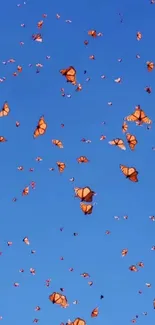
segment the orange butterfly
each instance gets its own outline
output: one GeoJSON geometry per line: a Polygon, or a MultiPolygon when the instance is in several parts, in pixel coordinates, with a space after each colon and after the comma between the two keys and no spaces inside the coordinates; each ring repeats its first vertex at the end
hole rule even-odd
{"type": "Polygon", "coordinates": [[[91,317],[97,317],[99,313],[98,308],[98,307],[94,309],[93,310],[91,313],[91,317]]]}
{"type": "Polygon", "coordinates": [[[112,145],[118,146],[120,149],[125,150],[126,150],[126,148],[124,144],[124,141],[121,139],[117,138],[111,141],[109,141],[109,144],[112,145]]]}
{"type": "Polygon", "coordinates": [[[89,32],[88,30],[88,35],[93,37],[96,38],[97,37],[97,33],[96,30],[90,30],[89,32]]]}
{"type": "Polygon", "coordinates": [[[81,157],[77,158],[77,162],[80,163],[88,163],[89,161],[86,156],[79,156],[81,157]]]}
{"type": "Polygon", "coordinates": [[[29,194],[29,187],[25,187],[23,190],[22,195],[25,196],[29,194]]]}
{"type": "Polygon", "coordinates": [[[94,60],[95,60],[95,56],[94,55],[90,55],[89,58],[89,59],[94,60]]]}
{"type": "Polygon", "coordinates": [[[81,199],[81,201],[90,202],[92,202],[92,199],[95,193],[96,192],[92,191],[89,187],[85,187],[83,188],[74,188],[75,194],[75,196],[81,199]]]}
{"type": "Polygon", "coordinates": [[[42,42],[43,40],[42,36],[40,35],[42,34],[33,34],[32,37],[33,40],[38,42],[42,42]]]}
{"type": "Polygon", "coordinates": [[[131,265],[129,268],[130,271],[137,272],[138,270],[136,266],[135,265],[131,265]]]}
{"type": "Polygon", "coordinates": [[[49,296],[50,301],[54,304],[57,304],[64,308],[68,307],[68,304],[66,296],[60,294],[56,292],[55,292],[49,296]]]}
{"type": "Polygon", "coordinates": [[[3,105],[2,110],[0,112],[0,117],[3,117],[8,115],[10,111],[10,110],[9,106],[7,102],[6,101],[3,105]]]}
{"type": "Polygon", "coordinates": [[[89,274],[84,272],[85,273],[80,274],[82,277],[87,278],[91,276],[89,274]]]}
{"type": "Polygon", "coordinates": [[[1,136],[0,137],[0,142],[6,142],[7,140],[5,137],[1,136]]]}
{"type": "Polygon", "coordinates": [[[120,168],[122,172],[126,177],[127,179],[128,177],[130,181],[134,182],[138,182],[138,177],[137,179],[138,171],[133,167],[129,167],[122,165],[120,165],[120,168]]]}
{"type": "Polygon", "coordinates": [[[39,119],[38,124],[35,130],[33,135],[34,137],[35,138],[39,136],[44,134],[47,128],[47,123],[45,121],[43,116],[39,119]]]}
{"type": "Polygon", "coordinates": [[[137,107],[136,105],[135,111],[130,115],[125,118],[125,120],[135,122],[138,124],[136,125],[142,125],[143,123],[150,124],[152,123],[151,119],[148,118],[145,113],[140,107],[140,105],[138,105],[137,107]]]}
{"type": "Polygon", "coordinates": [[[20,126],[20,122],[18,121],[16,121],[16,127],[19,127],[20,126]]]}
{"type": "Polygon", "coordinates": [[[143,268],[144,267],[144,263],[142,262],[138,262],[137,264],[138,266],[143,268]]]}
{"type": "Polygon", "coordinates": [[[22,72],[22,66],[18,65],[17,68],[18,72],[22,72]]]}
{"type": "Polygon", "coordinates": [[[127,255],[128,253],[128,249],[123,249],[121,253],[121,254],[123,257],[127,255]]]}
{"type": "Polygon", "coordinates": [[[43,159],[40,157],[36,157],[36,161],[41,162],[43,159]]]}
{"type": "Polygon", "coordinates": [[[92,204],[87,205],[87,204],[82,203],[81,202],[80,207],[82,211],[85,215],[89,215],[92,214],[93,206],[92,204]]]}
{"type": "Polygon", "coordinates": [[[147,68],[147,69],[150,73],[154,68],[154,63],[152,62],[148,61],[146,62],[147,68]]]}
{"type": "Polygon", "coordinates": [[[66,77],[67,82],[69,82],[73,84],[74,85],[76,85],[76,71],[74,67],[72,66],[69,67],[65,69],[60,70],[60,73],[66,77]]]}
{"type": "Polygon", "coordinates": [[[63,148],[63,145],[61,141],[59,140],[54,139],[53,141],[52,139],[52,142],[54,145],[60,147],[58,148],[63,148]]]}
{"type": "Polygon", "coordinates": [[[24,169],[24,167],[22,166],[20,166],[16,168],[20,171],[23,171],[24,169]]]}
{"type": "Polygon", "coordinates": [[[102,135],[101,134],[100,140],[102,141],[106,139],[106,136],[102,135]]]}
{"type": "Polygon", "coordinates": [[[137,32],[137,33],[136,37],[139,42],[142,38],[142,36],[141,32],[137,32]]]}
{"type": "Polygon", "coordinates": [[[27,238],[29,237],[25,237],[23,240],[23,242],[27,245],[31,244],[30,243],[29,239],[27,238]]]}
{"type": "Polygon", "coordinates": [[[84,43],[86,46],[89,44],[88,40],[85,40],[84,43]]]}
{"type": "Polygon", "coordinates": [[[65,325],[86,325],[86,324],[85,320],[84,320],[80,318],[76,318],[73,322],[70,323],[70,322],[65,325]]]}
{"type": "Polygon", "coordinates": [[[65,163],[61,162],[57,162],[57,165],[60,173],[64,172],[64,170],[66,167],[65,163]]]}
{"type": "Polygon", "coordinates": [[[38,28],[41,29],[43,25],[43,20],[42,20],[38,22],[37,25],[38,28]]]}
{"type": "Polygon", "coordinates": [[[126,122],[123,122],[122,128],[122,132],[125,133],[127,132],[128,128],[128,126],[126,122]]]}
{"type": "Polygon", "coordinates": [[[129,133],[127,133],[126,136],[127,141],[131,150],[134,150],[135,147],[138,142],[135,136],[129,133]]]}
{"type": "Polygon", "coordinates": [[[152,90],[151,87],[145,87],[144,90],[149,94],[151,94],[152,90]]]}

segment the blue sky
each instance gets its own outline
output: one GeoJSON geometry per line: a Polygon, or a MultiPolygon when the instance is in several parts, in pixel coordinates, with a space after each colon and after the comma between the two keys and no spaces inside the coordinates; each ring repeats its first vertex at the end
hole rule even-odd
{"type": "Polygon", "coordinates": [[[15,64],[0,65],[0,77],[6,77],[6,81],[0,84],[1,105],[7,100],[11,109],[10,116],[0,119],[1,135],[6,137],[8,141],[1,144],[1,186],[0,207],[1,211],[0,236],[0,251],[4,252],[0,258],[0,313],[3,325],[14,324],[31,324],[34,318],[39,318],[39,324],[59,324],[79,317],[84,318],[89,325],[102,323],[111,325],[117,322],[121,325],[130,323],[130,320],[139,315],[138,323],[154,325],[155,316],[152,303],[154,298],[155,252],[151,251],[154,241],[154,224],[148,217],[154,214],[154,186],[155,180],[153,147],[155,143],[154,124],[151,130],[129,123],[129,132],[137,136],[138,144],[134,152],[129,150],[123,151],[109,145],[108,141],[118,137],[125,139],[121,129],[123,118],[133,112],[135,106],[139,104],[153,121],[155,120],[154,103],[154,72],[148,73],[145,61],[155,61],[153,37],[155,6],[146,1],[87,1],[60,1],[52,2],[31,0],[18,8],[16,1],[2,2],[0,23],[1,35],[1,45],[0,62],[15,58],[15,64]],[[90,186],[96,193],[94,210],[92,216],[84,216],[79,207],[79,200],[74,198],[74,187],[90,186]],[[76,68],[78,81],[82,84],[83,90],[77,93],[72,85],[66,83],[65,79],[58,71],[71,65],[76,68]],[[50,303],[47,297],[54,291],[59,291],[60,287],[64,288],[71,307],[63,309],[50,303]],[[119,168],[119,164],[136,167],[139,172],[139,182],[134,184],[124,178],[119,168]],[[39,119],[43,113],[49,127],[45,135],[34,140],[33,133],[39,119]],[[42,13],[48,14],[42,30],[43,43],[32,42],[31,35],[37,32],[37,22],[42,19],[42,13]],[[32,181],[36,181],[36,188],[26,197],[21,197],[22,189],[32,181]],[[136,273],[129,272],[129,265],[144,261],[145,268],[136,273]],[[103,37],[92,39],[86,34],[91,28],[103,33],[103,37]],[[82,155],[87,156],[90,161],[87,165],[77,165],[76,158],[82,155]],[[63,174],[59,174],[56,164],[59,160],[65,162],[67,167],[63,174]],[[86,280],[79,275],[88,271],[94,284],[90,288],[86,280]],[[61,139],[65,149],[54,148],[51,139],[61,139]],[[98,306],[100,313],[97,319],[91,319],[90,315],[93,308],[98,306]],[[17,77],[12,76],[18,64],[23,66],[23,72],[17,77]],[[63,98],[60,93],[62,86],[67,94],[72,94],[72,98],[63,98]],[[35,63],[41,63],[45,66],[36,74],[35,63]],[[125,247],[130,251],[126,257],[121,258],[121,251],[125,247]],[[139,30],[144,35],[140,43],[136,39],[136,34],[139,30]],[[30,246],[26,246],[22,241],[26,235],[30,240],[30,246]],[[50,288],[45,287],[45,281],[48,277],[52,279],[50,288]],[[153,92],[149,95],[143,90],[147,86],[151,86],[153,92]],[[90,145],[79,141],[84,137],[92,141],[90,145]],[[32,276],[28,270],[32,267],[36,269],[36,275],[32,276]],[[113,80],[122,77],[122,84],[116,84],[113,80]],[[43,161],[39,163],[35,161],[37,156],[43,157],[43,161]],[[38,305],[42,308],[38,313],[33,310],[38,305]],[[95,55],[96,61],[89,60],[89,55],[95,55]],[[13,286],[14,281],[20,283],[19,289],[13,286]],[[15,125],[17,119],[22,125],[17,129],[15,125]],[[120,23],[119,13],[123,14],[123,24],[120,23]],[[106,135],[106,140],[100,141],[100,135],[106,135]],[[13,241],[12,247],[7,247],[7,241],[13,241]],[[24,171],[18,171],[17,166],[24,166],[24,171]],[[83,41],[89,39],[89,45],[85,47],[83,41]],[[146,282],[153,284],[150,289],[145,286],[146,282]],[[70,177],[76,178],[74,184],[69,181],[70,177]],[[30,167],[36,168],[33,173],[28,172],[30,167]],[[105,230],[111,230],[111,235],[105,235],[105,230]],[[66,19],[72,20],[71,24],[64,23],[66,19]],[[17,197],[17,203],[12,202],[12,197],[17,197]],[[113,216],[120,216],[120,221],[115,220],[113,216]],[[18,273],[21,268],[25,269],[25,273],[18,273]],[[49,167],[55,167],[55,171],[50,172],[49,167]],[[75,300],[79,300],[77,305],[71,304],[75,300]],[[56,20],[57,12],[62,17],[56,20]],[[128,215],[128,220],[123,219],[123,215],[128,215]],[[36,254],[31,254],[31,249],[36,250],[36,254]],[[74,272],[69,272],[70,267],[74,267],[74,272]],[[140,54],[140,60],[136,59],[136,54],[140,54]],[[79,233],[77,237],[72,236],[74,232],[79,233]],[[139,295],[137,290],[142,290],[143,294],[139,295]],[[46,60],[47,55],[51,56],[51,60],[46,60]],[[24,41],[24,46],[20,46],[20,41],[24,41]],[[92,79],[88,82],[84,81],[88,77],[92,79]],[[60,128],[62,123],[66,124],[64,128],[60,128]],[[100,301],[101,293],[105,298],[100,301]],[[105,75],[106,79],[101,79],[101,75],[105,75]],[[23,22],[27,27],[20,27],[23,22]],[[147,311],[148,316],[141,315],[147,311]],[[65,261],[59,260],[62,255],[65,261]],[[117,61],[122,57],[122,63],[117,61]],[[110,101],[114,104],[108,107],[110,101]],[[62,233],[60,227],[65,227],[62,233]]]}

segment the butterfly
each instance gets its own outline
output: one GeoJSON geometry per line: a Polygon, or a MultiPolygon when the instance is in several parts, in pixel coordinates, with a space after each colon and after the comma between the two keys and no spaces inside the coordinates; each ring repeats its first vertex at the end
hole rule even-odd
{"type": "Polygon", "coordinates": [[[66,77],[67,82],[69,82],[73,84],[74,85],[76,85],[76,71],[74,67],[72,66],[69,67],[65,69],[60,70],[60,73],[66,77]]]}
{"type": "Polygon", "coordinates": [[[44,134],[47,128],[47,123],[45,121],[43,116],[39,119],[38,124],[35,130],[33,135],[34,137],[35,138],[39,136],[44,134]]]}
{"type": "Polygon", "coordinates": [[[135,147],[138,142],[135,136],[129,133],[127,133],[126,136],[127,141],[131,150],[134,150],[135,147]]]}
{"type": "Polygon", "coordinates": [[[120,168],[122,172],[126,177],[127,178],[131,181],[134,182],[138,182],[138,177],[137,179],[138,171],[133,167],[128,167],[124,165],[120,165],[120,168]]]}

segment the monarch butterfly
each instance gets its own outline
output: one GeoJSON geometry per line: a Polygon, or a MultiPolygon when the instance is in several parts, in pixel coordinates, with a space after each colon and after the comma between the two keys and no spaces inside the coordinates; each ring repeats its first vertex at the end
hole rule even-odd
{"type": "Polygon", "coordinates": [[[126,148],[124,144],[124,141],[121,139],[117,138],[111,141],[109,141],[109,144],[112,145],[118,146],[120,149],[125,150],[126,150],[126,148]]]}
{"type": "Polygon", "coordinates": [[[54,145],[60,147],[58,148],[63,148],[63,145],[61,141],[59,140],[54,139],[53,141],[52,139],[52,142],[54,145]]]}
{"type": "Polygon", "coordinates": [[[77,158],[77,162],[80,163],[88,163],[89,161],[87,157],[85,156],[79,156],[81,157],[77,158]]]}
{"type": "Polygon", "coordinates": [[[94,309],[93,310],[91,313],[91,317],[97,317],[99,313],[98,308],[98,307],[94,309]]]}
{"type": "Polygon", "coordinates": [[[60,294],[56,292],[55,292],[49,296],[50,301],[54,304],[57,304],[64,308],[65,308],[69,305],[68,304],[66,296],[60,294]]]}
{"type": "Polygon", "coordinates": [[[92,214],[93,206],[92,204],[87,205],[87,204],[82,203],[81,202],[80,207],[82,211],[85,215],[89,215],[92,214]]]}
{"type": "Polygon", "coordinates": [[[0,112],[0,117],[3,117],[8,115],[10,111],[10,110],[9,106],[7,102],[6,101],[3,105],[2,110],[0,112]]]}
{"type": "Polygon", "coordinates": [[[24,167],[22,166],[20,166],[16,168],[20,171],[23,171],[24,169],[24,167]]]}
{"type": "Polygon", "coordinates": [[[122,165],[120,165],[120,168],[122,172],[126,177],[127,179],[128,177],[130,181],[134,182],[138,182],[138,177],[137,179],[138,171],[133,167],[129,167],[122,165]]]}
{"type": "Polygon", "coordinates": [[[106,139],[106,136],[103,135],[100,137],[100,141],[102,141],[106,139]]]}
{"type": "Polygon", "coordinates": [[[24,237],[23,242],[27,245],[31,244],[30,243],[29,239],[27,238],[29,237],[24,237]]]}
{"type": "Polygon", "coordinates": [[[123,257],[127,255],[128,253],[128,249],[123,249],[121,253],[121,254],[123,257]]]}
{"type": "Polygon", "coordinates": [[[127,133],[126,136],[127,141],[131,150],[134,150],[135,147],[138,142],[135,136],[129,133],[127,133]]]}
{"type": "Polygon", "coordinates": [[[72,322],[68,324],[67,322],[67,325],[86,325],[86,324],[85,320],[84,320],[80,318],[77,318],[72,322]]]}
{"type": "Polygon", "coordinates": [[[25,187],[22,192],[22,195],[25,196],[29,194],[29,187],[25,187]]]}
{"type": "Polygon", "coordinates": [[[129,268],[130,271],[137,272],[138,270],[136,266],[135,265],[131,265],[129,268]]]}
{"type": "Polygon", "coordinates": [[[94,55],[90,55],[89,58],[89,59],[94,60],[95,60],[95,56],[94,55]]]}
{"type": "Polygon", "coordinates": [[[44,134],[47,128],[47,123],[45,121],[43,116],[39,119],[38,124],[35,130],[33,135],[34,137],[35,138],[39,136],[44,134]]]}
{"type": "Polygon", "coordinates": [[[135,122],[139,125],[142,125],[143,123],[150,124],[152,123],[151,119],[149,119],[145,113],[140,107],[140,105],[138,105],[137,107],[136,105],[135,111],[130,115],[125,118],[125,120],[135,122]]]}
{"type": "Polygon", "coordinates": [[[123,122],[122,127],[122,132],[125,133],[127,132],[128,128],[128,126],[126,122],[123,122]]]}
{"type": "Polygon", "coordinates": [[[83,188],[74,188],[75,194],[75,196],[81,199],[81,201],[90,202],[92,202],[92,199],[95,193],[96,192],[92,191],[89,187],[85,187],[83,188]]]}
{"type": "Polygon", "coordinates": [[[84,43],[86,46],[90,43],[89,42],[88,40],[85,40],[84,43]]]}
{"type": "Polygon", "coordinates": [[[12,241],[8,241],[7,244],[8,246],[12,246],[13,242],[12,241]]]}
{"type": "Polygon", "coordinates": [[[57,165],[60,173],[62,173],[66,167],[65,163],[61,162],[57,162],[57,165]]]}
{"type": "Polygon", "coordinates": [[[79,83],[76,89],[76,91],[81,91],[82,89],[82,85],[80,84],[79,83]]]}
{"type": "Polygon", "coordinates": [[[142,262],[138,262],[137,264],[138,266],[143,268],[144,267],[144,263],[142,262]]]}
{"type": "Polygon", "coordinates": [[[74,85],[76,85],[76,71],[74,67],[72,66],[69,67],[65,69],[60,70],[60,73],[66,77],[67,82],[69,82],[73,84],[74,85]]]}
{"type": "Polygon", "coordinates": [[[17,68],[18,72],[22,72],[22,66],[18,65],[17,68]]]}
{"type": "Polygon", "coordinates": [[[38,42],[42,42],[43,40],[42,36],[40,35],[42,34],[33,34],[32,37],[33,40],[38,42]]]}
{"type": "Polygon", "coordinates": [[[36,274],[36,272],[34,268],[30,268],[30,273],[34,275],[36,274]]]}
{"type": "Polygon", "coordinates": [[[119,83],[123,80],[120,78],[121,77],[117,78],[114,80],[116,83],[119,83]]]}
{"type": "Polygon", "coordinates": [[[139,42],[142,38],[142,36],[141,32],[137,32],[137,33],[136,37],[139,42]]]}
{"type": "Polygon", "coordinates": [[[97,37],[97,33],[96,30],[90,30],[89,32],[88,30],[88,35],[93,37],[96,38],[97,37]]]}
{"type": "Polygon", "coordinates": [[[154,68],[154,63],[152,62],[148,61],[146,62],[147,68],[147,69],[150,73],[154,68]]]}
{"type": "Polygon", "coordinates": [[[43,159],[40,157],[36,157],[36,161],[41,162],[43,159]]]}
{"type": "Polygon", "coordinates": [[[6,142],[7,141],[5,137],[1,136],[0,137],[0,142],[6,142]]]}
{"type": "Polygon", "coordinates": [[[88,139],[88,140],[84,138],[83,139],[82,137],[81,142],[87,143],[91,143],[91,140],[88,139]]]}
{"type": "Polygon", "coordinates": [[[38,28],[41,29],[43,25],[43,20],[42,20],[38,22],[37,25],[38,28]]]}
{"type": "Polygon", "coordinates": [[[89,274],[84,272],[84,273],[81,274],[82,277],[87,278],[91,276],[89,274]]]}
{"type": "Polygon", "coordinates": [[[151,288],[151,284],[150,283],[146,283],[146,286],[149,288],[151,288]]]}
{"type": "Polygon", "coordinates": [[[152,90],[151,87],[145,87],[144,90],[149,94],[151,94],[152,90]]]}

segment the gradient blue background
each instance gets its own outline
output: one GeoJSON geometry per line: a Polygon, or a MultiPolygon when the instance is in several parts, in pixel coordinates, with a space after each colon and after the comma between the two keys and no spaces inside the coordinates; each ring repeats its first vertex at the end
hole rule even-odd
{"type": "Polygon", "coordinates": [[[40,324],[58,324],[77,317],[84,318],[88,324],[128,324],[135,315],[139,315],[138,324],[154,325],[155,315],[152,303],[155,296],[155,252],[150,250],[155,243],[155,224],[148,218],[155,213],[155,173],[155,152],[151,149],[155,144],[154,124],[151,130],[129,123],[129,131],[137,136],[138,142],[135,152],[129,150],[123,151],[109,145],[107,142],[117,137],[123,138],[121,127],[123,118],[133,112],[135,105],[140,105],[151,119],[155,120],[154,100],[155,72],[147,73],[146,61],[155,61],[154,46],[154,28],[155,6],[146,1],[71,1],[37,1],[33,0],[18,8],[15,1],[2,1],[0,17],[1,43],[0,62],[13,58],[17,61],[13,64],[0,65],[0,77],[6,76],[6,81],[0,84],[0,92],[1,106],[6,99],[9,103],[11,110],[9,117],[0,119],[0,134],[8,139],[7,143],[0,144],[0,189],[0,251],[4,252],[0,258],[0,313],[3,317],[2,324],[30,325],[34,318],[39,318],[40,324]],[[74,198],[73,186],[88,186],[97,193],[94,210],[92,216],[84,216],[79,207],[79,200],[74,198]],[[79,93],[59,74],[59,70],[67,67],[72,64],[77,70],[77,79],[83,86],[83,90],[79,93]],[[51,304],[48,299],[50,293],[57,291],[63,286],[70,305],[66,310],[51,304]],[[135,184],[125,179],[119,169],[119,163],[137,167],[139,174],[139,183],[135,184]],[[39,119],[43,113],[48,125],[47,134],[35,140],[32,135],[39,119]],[[42,13],[48,14],[42,30],[43,43],[32,42],[31,35],[37,32],[37,22],[42,19],[42,13]],[[36,181],[36,190],[31,190],[28,197],[21,197],[22,189],[32,181],[36,181]],[[136,273],[129,272],[128,266],[144,261],[145,267],[136,273]],[[90,29],[95,29],[99,32],[103,32],[104,36],[96,39],[89,38],[86,32],[90,29]],[[84,154],[90,159],[90,163],[85,165],[77,165],[76,158],[84,154]],[[61,176],[58,171],[56,164],[58,160],[65,161],[67,168],[61,176]],[[63,140],[64,149],[55,148],[51,142],[52,138],[63,140]],[[79,275],[84,272],[89,272],[94,283],[92,287],[87,284],[88,280],[79,275]],[[100,313],[97,319],[91,319],[90,315],[93,308],[98,306],[100,313]],[[12,76],[18,64],[23,65],[23,73],[17,77],[12,76]],[[63,98],[60,93],[61,86],[65,88],[66,93],[72,94],[71,98],[63,98]],[[123,259],[120,252],[124,248],[129,248],[129,254],[123,259]],[[41,63],[45,66],[36,74],[35,63],[41,63]],[[137,30],[142,32],[143,38],[139,43],[136,39],[137,30]],[[31,245],[27,247],[22,241],[25,236],[29,237],[31,245]],[[149,96],[143,89],[147,86],[152,86],[152,92],[149,96]],[[52,279],[50,288],[45,287],[45,281],[48,277],[52,279]],[[92,143],[86,144],[79,141],[83,138],[91,139],[92,143]],[[32,267],[36,269],[36,275],[32,276],[28,270],[32,267]],[[115,84],[114,79],[122,77],[122,84],[115,84]],[[24,171],[20,172],[16,169],[19,165],[24,165],[24,171]],[[38,164],[35,160],[38,155],[44,160],[38,164]],[[14,127],[17,119],[22,125],[18,128],[14,127]],[[89,44],[86,48],[83,43],[85,39],[89,39],[89,44]],[[146,281],[153,285],[149,290],[145,285],[146,281]],[[38,305],[42,308],[38,313],[33,310],[38,305]],[[14,281],[20,283],[19,289],[13,286],[14,281]],[[119,13],[123,14],[123,24],[120,23],[119,13]],[[99,140],[102,134],[108,138],[104,141],[99,140]],[[96,60],[89,60],[89,56],[95,54],[96,60]],[[9,248],[6,241],[13,241],[13,245],[9,248]],[[72,24],[64,23],[66,19],[72,19],[72,24]],[[34,174],[29,172],[30,166],[35,168],[34,174]],[[115,215],[121,216],[119,222],[114,219],[115,215]],[[105,235],[105,230],[111,230],[111,235],[105,235]],[[70,177],[75,177],[74,184],[69,181],[70,177]],[[18,272],[22,267],[26,271],[22,274],[18,272]],[[54,172],[49,171],[49,167],[56,167],[54,172]],[[12,202],[12,197],[17,197],[17,203],[12,202]],[[71,304],[76,299],[80,302],[76,305],[71,304]],[[56,19],[56,13],[61,15],[60,20],[56,19]],[[123,220],[123,215],[128,215],[128,220],[123,220]],[[31,254],[31,249],[36,249],[36,254],[31,254]],[[80,233],[77,237],[72,236],[74,232],[80,233]],[[136,54],[140,54],[141,58],[136,60],[136,54]],[[46,61],[46,55],[50,55],[51,59],[46,61]],[[113,106],[107,106],[109,101],[113,102],[113,106]],[[138,296],[138,290],[142,290],[143,294],[138,296]],[[20,46],[19,41],[25,42],[24,46],[20,46]],[[74,272],[69,272],[70,267],[74,267],[74,272]],[[102,293],[106,298],[99,300],[102,293]],[[19,26],[25,22],[25,29],[19,26]],[[107,79],[100,79],[104,73],[107,79]],[[147,310],[148,316],[141,315],[147,310]],[[92,79],[88,82],[84,81],[88,77],[92,79]],[[122,62],[118,63],[118,58],[122,58],[122,62]],[[58,229],[64,227],[63,233],[58,229]],[[59,260],[62,255],[65,261],[59,260]],[[32,68],[27,67],[32,62],[32,68]],[[107,125],[101,125],[104,120],[107,125]],[[61,123],[66,125],[61,129],[61,123]]]}

